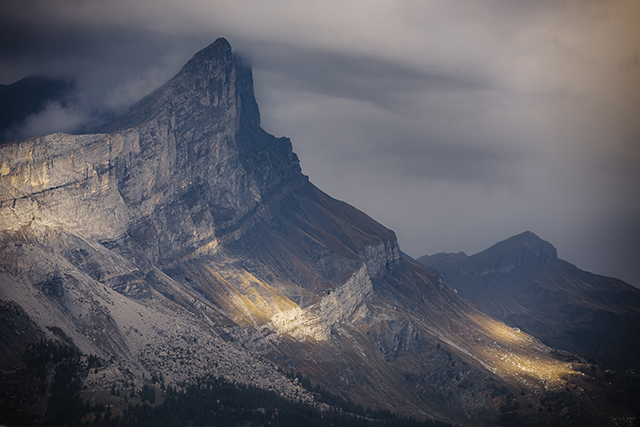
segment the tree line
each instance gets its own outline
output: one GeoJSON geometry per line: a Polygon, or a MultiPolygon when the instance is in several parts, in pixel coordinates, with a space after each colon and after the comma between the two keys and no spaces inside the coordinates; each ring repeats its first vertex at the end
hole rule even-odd
{"type": "Polygon", "coordinates": [[[13,372],[0,374],[0,424],[10,425],[92,427],[201,426],[236,426],[320,427],[332,426],[359,427],[442,427],[447,424],[400,417],[386,411],[371,411],[333,394],[312,383],[300,373],[289,374],[291,378],[298,378],[298,382],[316,397],[318,401],[330,404],[331,410],[321,410],[310,405],[289,400],[275,392],[248,385],[236,384],[214,376],[199,379],[192,384],[183,384],[178,388],[167,386],[161,403],[156,401],[156,389],[146,383],[139,394],[143,403],[132,404],[116,414],[111,406],[99,402],[93,405],[80,399],[82,380],[92,368],[101,366],[103,362],[95,356],[89,356],[87,363],[81,361],[82,354],[76,348],[58,342],[42,341],[27,348],[20,364],[13,372]]]}

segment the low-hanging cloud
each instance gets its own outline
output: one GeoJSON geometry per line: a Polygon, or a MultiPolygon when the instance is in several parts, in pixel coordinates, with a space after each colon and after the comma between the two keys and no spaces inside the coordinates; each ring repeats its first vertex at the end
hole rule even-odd
{"type": "Polygon", "coordinates": [[[87,115],[87,113],[77,106],[66,106],[56,101],[47,103],[41,111],[25,118],[24,122],[19,125],[13,132],[14,139],[22,139],[49,134],[49,133],[60,132],[66,133],[73,132],[90,119],[87,115]]]}

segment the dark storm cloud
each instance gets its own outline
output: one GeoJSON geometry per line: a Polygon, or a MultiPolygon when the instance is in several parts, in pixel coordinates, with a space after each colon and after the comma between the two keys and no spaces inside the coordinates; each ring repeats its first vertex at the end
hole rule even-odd
{"type": "MultiPolygon", "coordinates": [[[[298,143],[311,135],[317,143],[313,153],[306,152],[304,146],[296,144],[303,153],[302,159],[303,167],[313,177],[333,168],[348,169],[359,163],[372,170],[393,170],[400,176],[411,176],[415,178],[490,182],[494,185],[517,185],[518,177],[515,170],[520,162],[533,155],[530,149],[511,143],[507,136],[486,128],[469,128],[468,121],[477,120],[474,102],[480,102],[474,97],[493,92],[491,82],[481,76],[449,74],[419,70],[371,57],[360,57],[341,53],[310,50],[306,51],[281,47],[259,49],[259,54],[253,56],[256,75],[263,71],[270,74],[269,82],[262,86],[283,88],[281,102],[286,104],[299,102],[302,92],[312,99],[307,116],[315,116],[316,124],[329,117],[332,125],[321,124],[319,129],[312,123],[297,121],[290,112],[284,114],[292,120],[287,126],[288,133],[298,143]],[[314,154],[324,150],[334,153],[333,167],[327,165],[325,160],[316,159],[314,154]]],[[[270,112],[263,109],[263,115],[269,117],[270,112]]]]}
{"type": "Polygon", "coordinates": [[[93,29],[89,22],[61,22],[53,17],[46,19],[36,12],[44,3],[25,1],[23,7],[17,7],[18,2],[8,1],[0,5],[0,55],[4,63],[14,63],[15,67],[3,67],[0,77],[4,83],[9,83],[34,72],[51,74],[84,75],[88,67],[95,71],[99,70],[97,65],[106,66],[111,63],[121,67],[130,62],[139,63],[156,61],[162,51],[154,47],[149,41],[162,35],[125,27],[93,29]]]}
{"type": "Polygon", "coordinates": [[[455,74],[432,70],[422,70],[382,58],[343,52],[313,49],[307,49],[279,44],[274,46],[263,46],[253,54],[256,71],[267,70],[277,70],[279,79],[288,86],[289,90],[299,90],[315,92],[325,95],[355,99],[374,103],[383,108],[388,108],[401,102],[400,98],[417,91],[466,91],[487,90],[491,87],[489,82],[476,75],[455,74]]]}
{"type": "MultiPolygon", "coordinates": [[[[390,113],[385,115],[371,111],[358,126],[358,140],[348,141],[348,129],[339,128],[338,132],[324,138],[324,144],[330,145],[332,141],[339,145],[330,149],[341,152],[341,164],[360,162],[376,168],[395,168],[401,175],[412,175],[426,179],[485,180],[505,182],[511,168],[530,153],[520,147],[495,143],[496,135],[469,134],[453,129],[463,112],[458,110],[450,128],[443,132],[442,123],[422,116],[425,103],[430,105],[436,116],[448,108],[438,105],[442,97],[469,96],[474,93],[492,91],[491,82],[482,76],[462,73],[457,74],[416,69],[406,65],[370,56],[356,55],[340,52],[298,48],[280,45],[261,45],[253,55],[254,72],[258,74],[263,71],[272,74],[270,85],[280,86],[297,97],[304,92],[336,100],[346,100],[348,105],[330,106],[332,116],[354,117],[353,110],[364,108],[361,104],[390,113]],[[403,117],[417,117],[419,124],[408,123],[403,117]]],[[[313,132],[306,124],[301,132],[313,132]]],[[[511,186],[515,180],[507,180],[511,186]]],[[[296,126],[293,122],[289,128],[296,126]]]]}
{"type": "Polygon", "coordinates": [[[121,111],[168,80],[202,43],[187,37],[174,38],[167,34],[145,28],[115,23],[103,23],[100,15],[88,20],[84,19],[74,20],[59,18],[66,12],[64,7],[59,10],[55,6],[67,6],[73,8],[74,2],[44,2],[28,0],[24,2],[7,1],[0,4],[0,73],[0,83],[9,84],[27,76],[35,74],[48,77],[72,79],[75,83],[73,92],[69,93],[63,103],[50,103],[39,113],[30,117],[12,132],[16,136],[27,137],[54,132],[74,132],[90,121],[97,120],[104,114],[113,114],[121,111]]]}

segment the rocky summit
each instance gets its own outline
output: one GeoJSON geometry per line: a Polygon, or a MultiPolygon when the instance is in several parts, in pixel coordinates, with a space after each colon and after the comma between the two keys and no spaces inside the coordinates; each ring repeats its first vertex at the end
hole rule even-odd
{"type": "MultiPolygon", "coordinates": [[[[400,252],[394,233],[356,209],[321,192],[302,174],[290,141],[264,133],[254,95],[251,70],[234,54],[227,40],[221,39],[196,54],[173,79],[92,135],[56,134],[0,145],[0,306],[2,341],[2,411],[24,421],[27,412],[45,414],[36,419],[63,424],[55,405],[56,382],[67,372],[78,388],[68,402],[79,402],[79,412],[99,423],[103,403],[111,406],[109,417],[127,418],[126,400],[151,401],[149,390],[163,390],[164,406],[173,402],[175,390],[184,390],[209,378],[218,378],[238,387],[255,387],[326,414],[339,407],[363,423],[366,417],[338,402],[423,420],[468,425],[619,425],[620,419],[633,420],[633,410],[608,396],[616,394],[615,382],[598,367],[568,353],[552,349],[534,337],[489,316],[458,296],[441,278],[400,252]],[[36,397],[20,397],[29,381],[42,387],[36,397]],[[75,353],[75,371],[63,363],[75,353]]],[[[537,255],[551,259],[556,253],[543,246],[537,255]]],[[[209,416],[225,409],[218,399],[209,416]]],[[[264,406],[253,414],[266,414],[264,406]]]]}

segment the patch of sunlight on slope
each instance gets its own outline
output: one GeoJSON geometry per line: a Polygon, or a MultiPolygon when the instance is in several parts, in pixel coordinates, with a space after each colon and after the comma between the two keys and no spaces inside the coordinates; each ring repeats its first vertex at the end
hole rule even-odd
{"type": "Polygon", "coordinates": [[[207,273],[220,291],[210,294],[215,302],[224,307],[236,322],[270,329],[280,335],[289,335],[295,339],[301,341],[309,338],[318,341],[329,341],[331,325],[343,321],[355,324],[360,323],[371,314],[366,303],[374,291],[368,275],[365,263],[330,294],[324,296],[314,304],[304,308],[295,303],[281,293],[273,286],[261,280],[246,270],[228,265],[206,266],[207,273]]]}
{"type": "Polygon", "coordinates": [[[371,313],[367,306],[367,301],[373,293],[373,286],[369,277],[366,264],[363,264],[343,283],[332,292],[322,298],[320,302],[304,309],[298,307],[281,313],[272,317],[272,325],[279,334],[288,334],[299,340],[303,340],[309,337],[319,341],[329,340],[332,326],[343,321],[353,325],[359,324],[369,317],[371,313]]]}
{"type": "Polygon", "coordinates": [[[473,350],[483,359],[493,372],[502,377],[509,377],[533,387],[543,387],[547,389],[555,389],[565,386],[567,378],[572,375],[582,375],[581,373],[573,369],[571,364],[555,359],[552,355],[552,350],[533,337],[516,328],[512,328],[496,320],[483,315],[472,315],[468,317],[485,333],[487,340],[483,340],[474,345],[473,350]]]}
{"type": "MultiPolygon", "coordinates": [[[[246,270],[229,264],[206,265],[209,273],[216,283],[215,299],[238,324],[242,323],[272,330],[279,335],[288,335],[297,340],[303,341],[307,339],[318,341],[329,340],[332,326],[343,321],[356,326],[372,316],[367,306],[367,301],[374,292],[364,264],[330,294],[323,296],[321,300],[310,306],[303,308],[276,290],[277,284],[270,284],[261,280],[246,270]]],[[[498,376],[532,388],[543,389],[557,389],[565,386],[567,377],[582,374],[574,369],[571,364],[557,359],[553,350],[531,336],[485,315],[468,313],[466,316],[472,323],[450,330],[431,327],[426,329],[470,358],[481,363],[484,367],[498,376]]]]}
{"type": "Polygon", "coordinates": [[[273,317],[300,307],[270,285],[264,282],[245,270],[227,266],[215,268],[208,265],[204,267],[218,284],[222,285],[223,292],[215,292],[216,301],[227,308],[228,313],[235,313],[234,320],[238,323],[245,323],[255,326],[264,325],[273,317]]]}
{"type": "Polygon", "coordinates": [[[288,334],[299,340],[310,337],[318,341],[329,340],[329,329],[323,321],[320,312],[313,307],[307,310],[296,307],[296,308],[275,315],[271,320],[273,326],[279,334],[288,334]]]}

